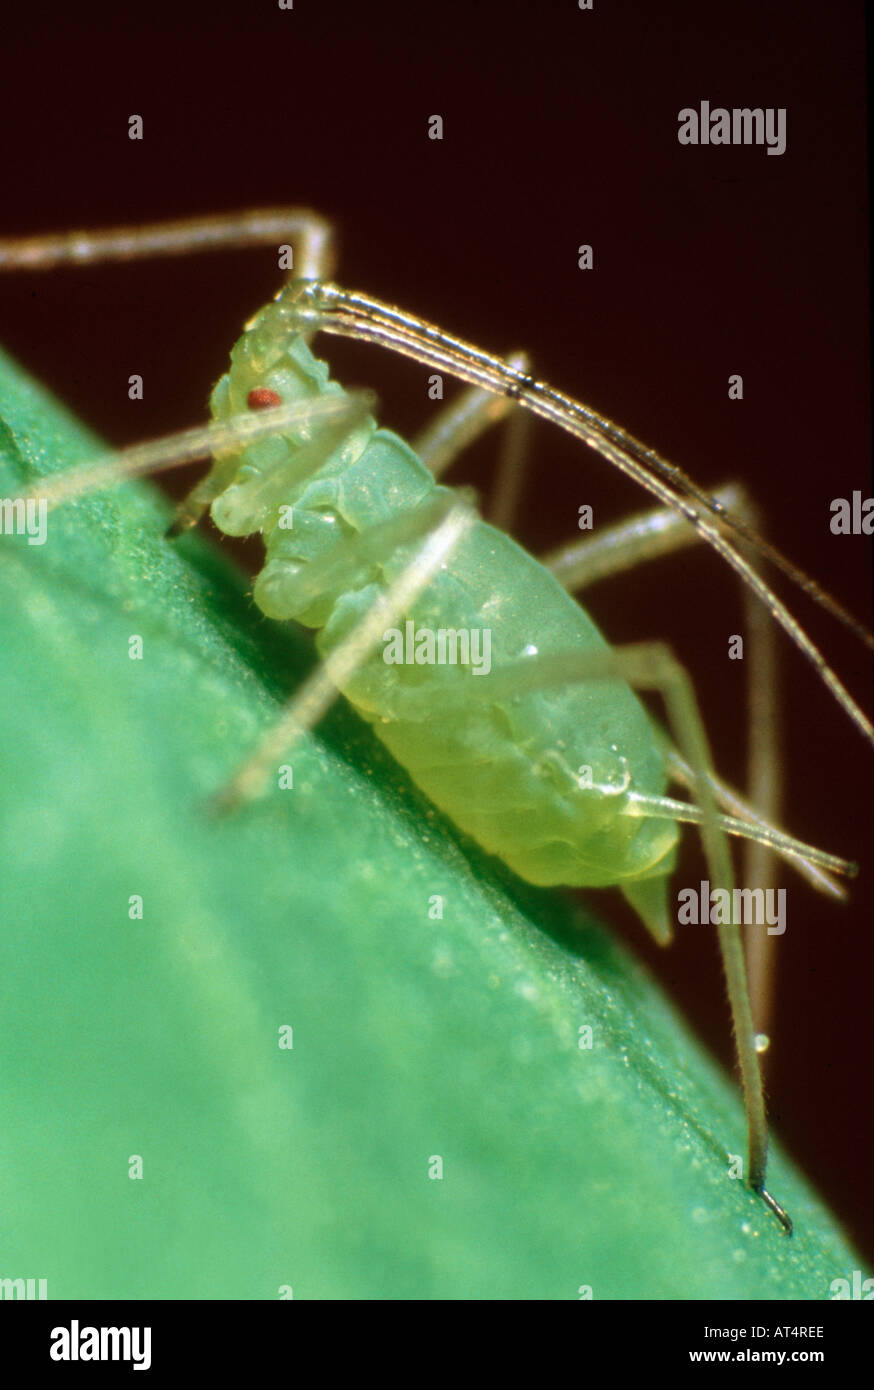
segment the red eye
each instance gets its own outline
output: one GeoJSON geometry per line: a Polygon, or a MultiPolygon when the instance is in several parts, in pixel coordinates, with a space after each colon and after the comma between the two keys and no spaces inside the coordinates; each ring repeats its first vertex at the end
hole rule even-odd
{"type": "Polygon", "coordinates": [[[247,400],[248,407],[253,410],[265,409],[281,404],[281,396],[270,388],[254,388],[248,393],[247,400]]]}

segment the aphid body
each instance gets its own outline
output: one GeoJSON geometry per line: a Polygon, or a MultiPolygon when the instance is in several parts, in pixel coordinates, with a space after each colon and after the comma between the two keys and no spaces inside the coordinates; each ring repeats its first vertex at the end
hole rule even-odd
{"type": "MultiPolygon", "coordinates": [[[[669,933],[665,895],[679,831],[673,821],[637,819],[626,814],[629,791],[660,796],[667,782],[663,759],[646,711],[624,680],[596,680],[491,699],[488,675],[464,664],[387,663],[379,650],[348,681],[342,691],[426,794],[466,832],[525,879],[540,885],[619,886],[660,940],[669,933]]],[[[324,655],[356,628],[377,597],[409,563],[416,544],[409,541],[330,578],[314,596],[308,575],[313,562],[347,552],[351,538],[406,515],[412,518],[449,489],[440,486],[407,443],[368,416],[336,437],[303,428],[249,444],[243,451],[220,457],[195,495],[212,500],[212,518],[224,533],[237,536],[263,532],[267,555],[253,595],[264,614],[320,629],[316,644],[324,655]]],[[[608,651],[607,643],[589,617],[542,565],[503,532],[477,519],[406,615],[417,631],[488,631],[496,665],[572,651],[608,651]]],[[[252,321],[232,352],[231,367],[213,391],[211,407],[216,420],[234,418],[244,410],[342,392],[296,328],[292,285],[252,321]]]]}

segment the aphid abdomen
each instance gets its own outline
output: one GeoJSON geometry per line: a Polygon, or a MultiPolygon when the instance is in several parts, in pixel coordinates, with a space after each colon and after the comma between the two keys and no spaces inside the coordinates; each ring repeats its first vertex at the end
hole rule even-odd
{"type": "MultiPolygon", "coordinates": [[[[450,564],[423,591],[398,633],[346,685],[343,691],[414,780],[455,823],[531,883],[606,886],[670,872],[677,831],[674,823],[636,820],[621,814],[627,790],[661,794],[666,775],[648,717],[624,681],[601,681],[523,692],[511,698],[489,699],[489,670],[543,654],[606,649],[605,641],[589,618],[542,566],[503,533],[480,521],[461,539],[450,564]],[[479,663],[440,663],[440,632],[447,656],[468,647],[479,663]],[[464,690],[465,706],[448,705],[446,695],[464,690]],[[403,653],[403,662],[386,659],[403,653]]],[[[341,597],[317,643],[324,653],[358,624],[378,592],[376,583],[341,597]]],[[[380,582],[387,585],[410,558],[410,548],[385,559],[380,582]]]]}

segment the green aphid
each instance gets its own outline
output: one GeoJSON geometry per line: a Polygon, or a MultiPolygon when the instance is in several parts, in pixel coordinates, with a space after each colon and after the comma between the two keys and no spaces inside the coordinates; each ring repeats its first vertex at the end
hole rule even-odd
{"type": "MultiPolygon", "coordinates": [[[[0,271],[256,244],[276,245],[289,283],[248,325],[211,397],[214,425],[118,454],[49,485],[46,499],[53,504],[133,473],[150,472],[212,453],[213,467],[182,504],[172,534],[194,524],[208,506],[218,529],[233,537],[261,533],[267,554],[254,588],[255,602],[270,619],[293,619],[315,630],[323,664],[295,695],[286,715],[217,800],[228,808],[256,794],[292,744],[341,691],[433,802],[481,846],[535,885],[618,886],[655,939],[666,944],[672,933],[669,886],[681,822],[700,825],[713,901],[742,902],[751,890],[735,892],[727,835],[738,835],[783,857],[820,890],[841,896],[832,874],[852,873],[855,866],[791,839],[716,778],[690,678],[664,644],[612,648],[571,593],[599,579],[702,539],[720,554],[804,654],[863,736],[874,739],[871,723],[749,557],[765,556],[869,644],[870,634],[752,530],[743,489],[729,486],[711,497],[677,468],[588,407],[530,376],[523,354],[503,361],[399,309],[330,284],[330,228],[309,210],[281,209],[219,218],[0,243],[0,271]],[[475,435],[506,415],[514,430],[503,475],[508,493],[518,490],[519,427],[529,411],[589,445],[658,499],[663,508],[539,561],[475,512],[465,497],[436,479],[475,435]],[[316,331],[377,343],[467,382],[471,388],[428,429],[414,449],[373,420],[368,397],[344,392],[309,346],[316,331]],[[662,695],[670,733],[660,727],[634,694],[639,687],[662,695]],[[665,795],[670,780],[692,792],[690,802],[665,795]]],[[[765,1189],[767,1131],[759,1060],[771,965],[761,966],[750,997],[741,932],[732,912],[713,914],[722,953],[747,1111],[747,1181],[791,1232],[789,1217],[765,1189]]],[[[767,623],[757,639],[767,654],[775,625],[767,623]]]]}

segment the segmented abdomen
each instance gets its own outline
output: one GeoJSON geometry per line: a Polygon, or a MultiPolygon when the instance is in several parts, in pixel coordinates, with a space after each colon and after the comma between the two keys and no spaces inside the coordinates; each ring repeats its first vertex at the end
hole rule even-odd
{"type": "MultiPolygon", "coordinates": [[[[664,791],[665,773],[648,718],[633,692],[621,681],[591,681],[492,699],[489,689],[490,673],[474,674],[475,666],[387,664],[381,650],[345,686],[344,693],[416,782],[457,825],[528,880],[540,884],[610,885],[649,874],[659,864],[663,874],[678,834],[673,822],[636,820],[621,814],[625,794],[630,788],[656,795],[664,791]]],[[[434,578],[405,617],[413,633],[446,631],[484,634],[474,646],[481,658],[489,635],[491,669],[544,655],[603,649],[606,645],[594,624],[542,566],[501,532],[480,521],[461,540],[448,567],[434,578]]],[[[355,626],[378,593],[377,583],[340,597],[316,644],[324,653],[355,626]]],[[[390,583],[409,556],[409,548],[385,562],[381,583],[390,583]]]]}

